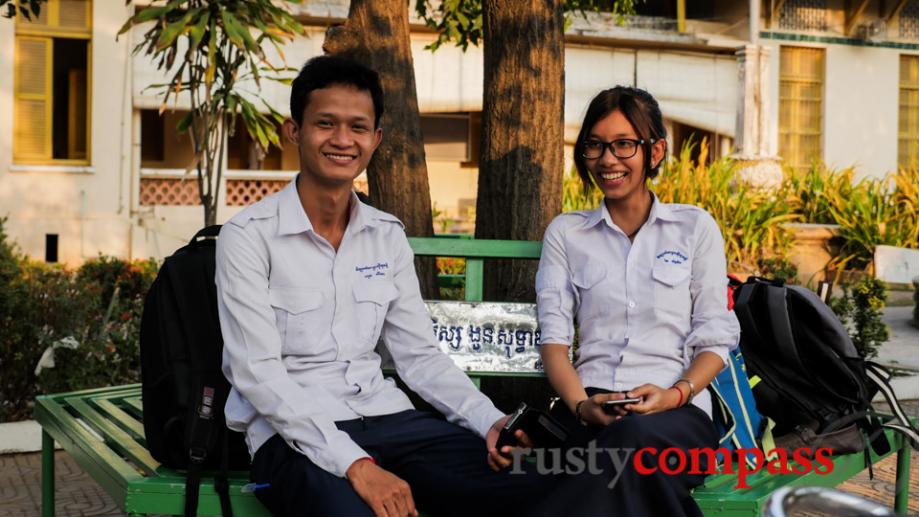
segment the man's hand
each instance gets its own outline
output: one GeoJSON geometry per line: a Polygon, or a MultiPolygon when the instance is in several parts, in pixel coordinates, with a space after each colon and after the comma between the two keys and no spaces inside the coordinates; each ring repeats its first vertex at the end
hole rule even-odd
{"type": "MultiPolygon", "coordinates": [[[[510,417],[510,415],[505,415],[494,423],[489,430],[486,436],[486,445],[488,453],[488,465],[496,472],[509,467],[513,464],[513,460],[512,451],[514,447],[505,445],[500,452],[496,449],[496,444],[502,429],[510,417]]],[[[518,429],[515,434],[519,447],[532,448],[533,444],[529,438],[523,431],[518,429]]]]}
{"type": "Polygon", "coordinates": [[[418,516],[408,483],[366,459],[360,459],[351,464],[346,473],[347,478],[356,492],[371,508],[377,517],[393,517],[418,516]]]}

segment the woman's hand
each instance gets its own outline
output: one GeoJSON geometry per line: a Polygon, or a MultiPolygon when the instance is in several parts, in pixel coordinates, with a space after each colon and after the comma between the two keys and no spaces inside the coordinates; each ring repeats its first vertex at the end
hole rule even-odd
{"type": "Polygon", "coordinates": [[[643,401],[637,404],[631,404],[624,407],[637,414],[650,414],[664,411],[678,407],[684,402],[680,393],[677,389],[662,388],[653,384],[645,384],[629,391],[625,396],[632,397],[641,397],[643,401]]]}
{"type": "Polygon", "coordinates": [[[605,426],[610,424],[628,414],[636,404],[621,405],[612,407],[613,413],[608,413],[604,410],[603,403],[610,400],[620,400],[627,397],[622,393],[610,393],[606,394],[597,394],[584,400],[581,404],[579,413],[582,420],[588,423],[596,425],[605,426]]]}

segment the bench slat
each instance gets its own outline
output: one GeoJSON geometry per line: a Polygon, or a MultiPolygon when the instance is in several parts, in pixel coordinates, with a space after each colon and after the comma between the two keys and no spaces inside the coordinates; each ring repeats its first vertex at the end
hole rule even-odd
{"type": "Polygon", "coordinates": [[[526,259],[539,259],[542,243],[538,241],[487,240],[443,239],[435,237],[410,237],[408,240],[416,256],[426,256],[461,257],[476,259],[489,258],[526,259]]]}
{"type": "Polygon", "coordinates": [[[133,434],[133,439],[140,441],[145,441],[143,424],[134,417],[117,406],[113,401],[106,398],[95,399],[95,403],[99,409],[103,411],[107,418],[118,425],[123,429],[133,434]]]}
{"type": "Polygon", "coordinates": [[[45,432],[61,445],[74,459],[113,499],[123,509],[126,497],[125,488],[130,481],[141,478],[140,474],[120,456],[79,423],[61,404],[49,397],[38,396],[36,400],[34,416],[45,432]]]}
{"type": "Polygon", "coordinates": [[[105,438],[106,443],[115,450],[125,455],[148,475],[154,473],[159,466],[159,464],[144,447],[139,444],[129,435],[90,406],[86,400],[81,398],[69,398],[68,401],[79,414],[86,421],[105,438]]]}
{"type": "Polygon", "coordinates": [[[139,415],[142,415],[143,408],[141,395],[137,395],[124,397],[123,400],[124,404],[130,408],[139,415]]]}

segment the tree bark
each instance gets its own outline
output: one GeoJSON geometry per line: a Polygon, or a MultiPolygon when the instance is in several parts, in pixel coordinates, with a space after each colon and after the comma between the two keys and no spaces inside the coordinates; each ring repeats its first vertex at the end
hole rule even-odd
{"type": "MultiPolygon", "coordinates": [[[[327,54],[349,57],[379,72],[384,92],[383,139],[368,167],[367,174],[370,198],[375,207],[395,215],[402,221],[409,236],[433,236],[433,226],[430,193],[418,107],[408,21],[408,3],[404,0],[351,0],[347,21],[342,25],[331,27],[327,32],[323,48],[327,54]]],[[[418,259],[416,265],[424,298],[437,298],[436,267],[433,259],[418,259]]]]}
{"type": "MultiPolygon", "coordinates": [[[[563,170],[564,40],[563,0],[491,0],[483,2],[484,82],[480,164],[476,216],[476,238],[526,240],[541,240],[548,223],[561,211],[563,170]]],[[[532,261],[502,261],[486,263],[484,295],[487,299],[507,301],[533,301],[536,264],[532,261]]]]}

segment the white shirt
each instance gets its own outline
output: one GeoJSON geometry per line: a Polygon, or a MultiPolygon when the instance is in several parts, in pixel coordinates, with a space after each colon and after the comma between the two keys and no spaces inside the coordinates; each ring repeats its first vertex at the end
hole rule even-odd
{"type": "Polygon", "coordinates": [[[393,216],[367,206],[352,195],[350,219],[337,253],[331,245],[315,232],[298,198],[295,179],[285,189],[243,210],[224,225],[217,241],[216,274],[219,313],[224,341],[223,370],[233,388],[224,409],[229,428],[245,432],[251,455],[276,432],[315,464],[340,477],[355,460],[369,455],[334,425],[335,421],[389,414],[413,408],[407,396],[381,373],[379,356],[374,350],[381,333],[399,374],[408,386],[453,421],[484,437],[491,425],[503,415],[436,346],[429,316],[421,297],[411,251],[401,223],[393,216]]]}
{"type": "MultiPolygon", "coordinates": [[[[713,352],[725,360],[729,351],[737,346],[740,330],[735,314],[727,309],[727,284],[724,242],[716,222],[706,211],[694,206],[662,203],[654,196],[649,217],[632,242],[612,220],[604,203],[592,211],[571,212],[556,217],[546,230],[536,284],[541,343],[571,345],[574,337],[574,318],[578,323],[579,349],[575,367],[584,385],[616,391],[626,391],[648,382],[667,388],[682,377],[693,358],[703,351],[713,352]]],[[[701,390],[692,402],[711,416],[711,401],[707,390],[701,390]]]]}

